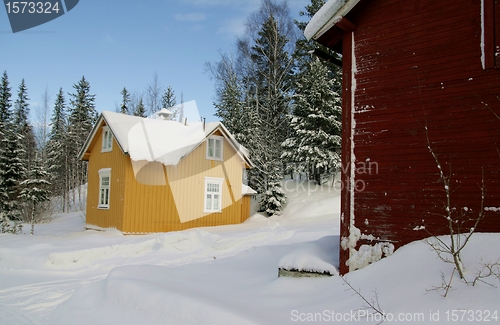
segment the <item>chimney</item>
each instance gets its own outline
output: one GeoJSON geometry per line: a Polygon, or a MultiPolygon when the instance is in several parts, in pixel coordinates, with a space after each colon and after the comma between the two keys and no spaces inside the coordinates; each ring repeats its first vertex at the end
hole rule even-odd
{"type": "Polygon", "coordinates": [[[207,130],[206,129],[206,119],[204,116],[203,121],[203,131],[207,130]]]}
{"type": "Polygon", "coordinates": [[[187,126],[187,117],[183,117],[181,121],[181,123],[185,126],[187,126]]]}

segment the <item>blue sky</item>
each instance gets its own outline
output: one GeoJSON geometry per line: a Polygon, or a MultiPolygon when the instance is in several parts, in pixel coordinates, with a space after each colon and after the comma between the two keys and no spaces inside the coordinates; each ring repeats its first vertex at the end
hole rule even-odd
{"type": "MultiPolygon", "coordinates": [[[[22,32],[12,33],[6,11],[0,8],[0,72],[7,71],[14,99],[20,82],[24,77],[28,90],[32,113],[40,105],[43,92],[48,89],[51,108],[60,86],[69,100],[68,92],[73,92],[73,85],[84,76],[89,81],[92,93],[96,95],[96,107],[98,111],[109,110],[114,111],[121,100],[120,91],[125,87],[131,92],[143,92],[153,79],[153,75],[157,73],[160,87],[172,86],[179,103],[182,91],[184,101],[196,100],[200,115],[210,121],[217,120],[214,116],[214,83],[205,71],[204,63],[218,61],[220,52],[229,53],[233,51],[236,38],[244,33],[246,17],[260,7],[260,0],[197,0],[97,1],[81,0],[74,9],[62,16],[47,23],[22,32]]],[[[310,0],[288,0],[293,18],[299,18],[298,12],[303,10],[310,0]]]]}

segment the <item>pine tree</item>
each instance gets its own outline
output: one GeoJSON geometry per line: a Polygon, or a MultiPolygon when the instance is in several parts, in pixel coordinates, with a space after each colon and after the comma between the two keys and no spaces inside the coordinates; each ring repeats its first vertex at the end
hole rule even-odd
{"type": "Polygon", "coordinates": [[[62,211],[67,212],[69,209],[68,195],[69,189],[69,171],[68,166],[70,159],[68,155],[67,121],[65,100],[62,88],[61,87],[55,101],[53,113],[51,121],[51,128],[47,145],[47,161],[48,171],[50,175],[50,180],[51,184],[50,189],[54,195],[61,197],[61,203],[62,211]]]}
{"type": "Polygon", "coordinates": [[[139,102],[133,114],[135,116],[143,117],[144,118],[146,117],[146,113],[142,98],[142,96],[139,100],[139,102]]]}
{"type": "Polygon", "coordinates": [[[34,227],[37,216],[41,213],[40,206],[43,203],[49,201],[51,192],[48,188],[51,184],[48,180],[49,176],[48,172],[45,170],[40,159],[36,158],[28,174],[26,179],[20,183],[20,187],[22,187],[19,198],[24,200],[27,204],[30,213],[31,233],[32,236],[34,233],[34,227]]]}
{"type": "Polygon", "coordinates": [[[288,161],[297,162],[303,170],[311,170],[314,179],[319,185],[321,173],[329,171],[333,173],[340,165],[341,129],[341,96],[334,91],[336,80],[331,78],[328,69],[316,58],[310,62],[304,71],[300,73],[295,86],[297,92],[294,96],[295,104],[293,113],[290,117],[291,121],[291,135],[282,144],[284,151],[281,157],[288,161]]]}
{"type": "Polygon", "coordinates": [[[129,114],[129,108],[128,106],[130,102],[130,94],[125,87],[124,87],[122,91],[120,92],[122,96],[122,102],[120,108],[120,112],[123,114],[129,114]]]}

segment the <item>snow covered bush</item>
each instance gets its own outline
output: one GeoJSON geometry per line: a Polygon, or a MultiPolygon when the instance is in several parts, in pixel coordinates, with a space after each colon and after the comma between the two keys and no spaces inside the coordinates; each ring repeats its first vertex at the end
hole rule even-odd
{"type": "Polygon", "coordinates": [[[17,234],[21,233],[22,227],[23,226],[15,221],[13,221],[9,220],[3,213],[0,213],[0,229],[1,233],[6,233],[17,234]]]}
{"type": "MultiPolygon", "coordinates": [[[[282,179],[282,175],[279,171],[275,171],[269,173],[266,179],[266,191],[262,194],[260,202],[260,206],[262,211],[266,212],[268,216],[276,215],[280,215],[283,210],[286,203],[286,195],[282,187],[281,181],[282,179]]],[[[274,166],[273,169],[280,169],[280,166],[274,166]]]]}

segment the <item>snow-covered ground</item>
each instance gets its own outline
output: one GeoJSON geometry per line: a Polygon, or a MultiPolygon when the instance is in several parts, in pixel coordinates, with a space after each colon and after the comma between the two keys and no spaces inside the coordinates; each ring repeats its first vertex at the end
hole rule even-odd
{"type": "MultiPolygon", "coordinates": [[[[136,236],[124,236],[116,231],[98,232],[84,230],[84,216],[78,213],[55,216],[51,223],[35,226],[35,236],[0,234],[0,324],[93,324],[144,324],[248,324],[355,323],[376,324],[383,320],[379,314],[370,314],[365,302],[337,276],[317,278],[278,278],[278,266],[282,263],[301,265],[307,262],[293,258],[311,255],[312,264],[332,268],[338,259],[340,194],[327,185],[319,188],[312,184],[288,181],[285,186],[290,201],[283,215],[267,218],[257,214],[243,224],[219,227],[200,228],[177,232],[136,236]]],[[[445,298],[442,291],[431,290],[442,285],[441,274],[449,281],[454,266],[442,262],[425,242],[415,242],[398,250],[392,256],[344,277],[370,301],[374,301],[385,312],[385,322],[473,324],[488,320],[492,323],[500,323],[500,281],[493,276],[484,280],[496,286],[480,283],[476,287],[464,285],[454,274],[452,289],[445,298]]],[[[500,234],[474,234],[463,255],[468,274],[472,276],[483,262],[496,262],[500,257],[500,234]]]]}

